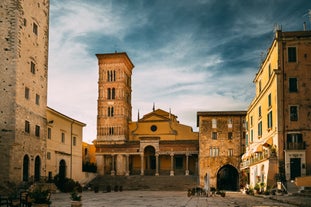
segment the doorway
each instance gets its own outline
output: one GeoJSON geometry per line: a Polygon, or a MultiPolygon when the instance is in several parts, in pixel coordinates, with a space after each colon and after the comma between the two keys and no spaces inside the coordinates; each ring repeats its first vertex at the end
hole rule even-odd
{"type": "Polygon", "coordinates": [[[238,172],[236,168],[230,165],[226,165],[221,168],[220,169],[217,174],[217,189],[222,190],[236,191],[240,189],[238,187],[239,181],[239,176],[238,172]]]}
{"type": "Polygon", "coordinates": [[[290,158],[290,178],[291,180],[295,180],[296,177],[300,177],[301,175],[301,158],[290,158]]]}

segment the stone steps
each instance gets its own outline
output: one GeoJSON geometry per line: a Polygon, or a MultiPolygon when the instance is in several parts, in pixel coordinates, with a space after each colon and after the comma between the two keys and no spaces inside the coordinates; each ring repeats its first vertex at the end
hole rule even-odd
{"type": "Polygon", "coordinates": [[[198,185],[197,176],[142,176],[138,175],[128,176],[114,176],[107,175],[103,176],[97,176],[89,185],[93,188],[98,185],[100,191],[106,191],[109,184],[113,191],[115,186],[122,186],[122,190],[164,190],[183,191],[194,187],[198,185]]]}

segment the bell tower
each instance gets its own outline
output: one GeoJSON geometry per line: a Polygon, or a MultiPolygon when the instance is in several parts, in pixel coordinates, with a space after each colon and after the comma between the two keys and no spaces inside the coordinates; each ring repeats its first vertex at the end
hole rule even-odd
{"type": "Polygon", "coordinates": [[[131,83],[132,69],[135,67],[125,52],[120,53],[116,53],[100,54],[96,54],[98,59],[99,71],[98,91],[97,128],[97,143],[108,144],[122,144],[128,140],[129,134],[128,124],[132,116],[131,93],[132,92],[131,83]]]}

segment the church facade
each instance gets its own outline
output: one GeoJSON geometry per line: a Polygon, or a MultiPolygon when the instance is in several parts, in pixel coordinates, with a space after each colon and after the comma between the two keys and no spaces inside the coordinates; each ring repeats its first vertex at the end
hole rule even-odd
{"type": "Polygon", "coordinates": [[[179,123],[177,116],[169,112],[153,107],[152,111],[140,118],[135,122],[131,120],[132,115],[131,94],[131,77],[134,66],[126,53],[111,53],[109,54],[98,54],[99,74],[98,88],[99,92],[98,103],[97,132],[97,137],[94,143],[96,150],[97,171],[101,175],[122,175],[126,176],[133,175],[168,175],[172,176],[177,175],[183,175],[198,174],[198,133],[192,131],[191,127],[179,123]]]}

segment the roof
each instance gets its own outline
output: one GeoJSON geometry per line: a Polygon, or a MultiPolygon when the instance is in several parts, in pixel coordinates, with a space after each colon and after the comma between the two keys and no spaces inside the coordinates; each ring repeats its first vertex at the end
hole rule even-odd
{"type": "Polygon", "coordinates": [[[199,117],[202,116],[246,116],[247,112],[248,111],[200,111],[198,112],[197,113],[197,126],[199,126],[199,117]]]}
{"type": "Polygon", "coordinates": [[[64,118],[70,121],[71,122],[73,122],[80,125],[84,127],[85,125],[86,127],[86,124],[77,120],[74,119],[59,112],[47,106],[47,110],[64,118]]]}

